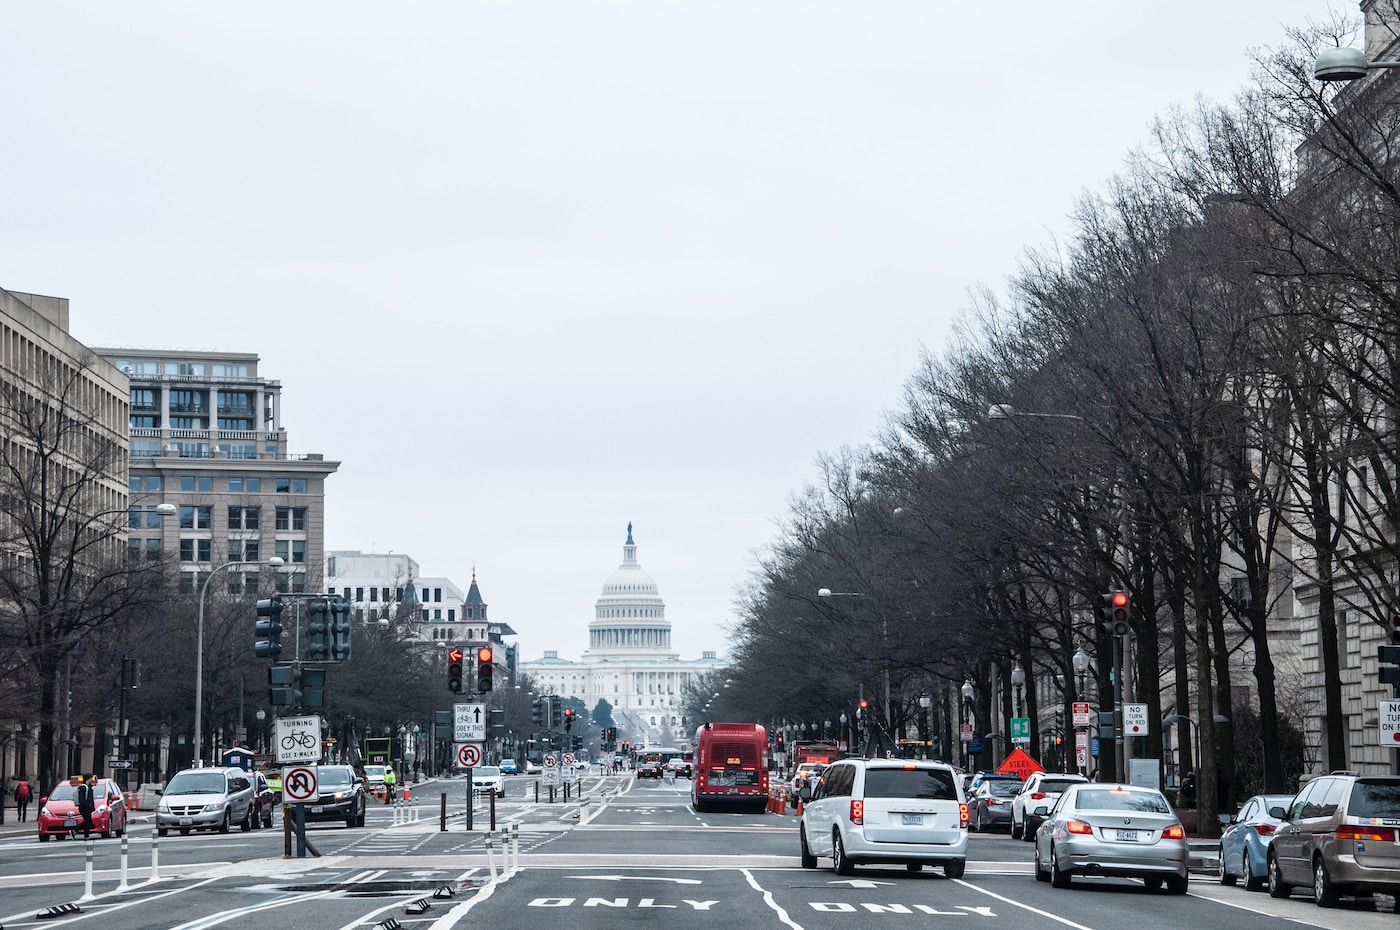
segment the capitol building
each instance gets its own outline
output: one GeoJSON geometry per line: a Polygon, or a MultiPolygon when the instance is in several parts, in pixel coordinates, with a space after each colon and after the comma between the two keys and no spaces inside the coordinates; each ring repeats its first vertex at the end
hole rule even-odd
{"type": "Polygon", "coordinates": [[[699,684],[699,679],[724,668],[715,651],[705,651],[698,660],[682,660],[671,647],[671,626],[655,581],[640,565],[630,522],[621,563],[604,583],[589,626],[589,647],[577,661],[560,658],[555,650],[546,650],[542,659],[519,662],[518,669],[530,677],[538,694],[554,694],[581,700],[590,712],[602,699],[611,705],[619,739],[641,744],[675,744],[689,740],[693,725],[684,710],[686,685],[699,684]]]}

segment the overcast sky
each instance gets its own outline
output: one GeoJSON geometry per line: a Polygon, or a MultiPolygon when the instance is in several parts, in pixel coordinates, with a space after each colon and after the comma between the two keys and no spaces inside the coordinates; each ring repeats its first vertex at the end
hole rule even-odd
{"type": "Polygon", "coordinates": [[[0,6],[0,108],[5,136],[0,203],[0,287],[71,298],[72,334],[86,344],[257,352],[263,376],[281,380],[291,447],[343,463],[327,484],[327,548],[402,552],[466,587],[474,565],[494,618],[514,626],[525,658],[582,652],[595,601],[633,522],[642,565],[656,578],[683,658],[725,648],[733,596],[821,452],[866,442],[899,397],[923,346],[940,350],[975,286],[1000,287],[1024,251],[1064,236],[1075,197],[1109,178],[1155,116],[1200,94],[1223,101],[1244,84],[1251,49],[1279,44],[1286,28],[1328,16],[1327,0],[744,2],[127,2],[41,2],[0,6]]]}

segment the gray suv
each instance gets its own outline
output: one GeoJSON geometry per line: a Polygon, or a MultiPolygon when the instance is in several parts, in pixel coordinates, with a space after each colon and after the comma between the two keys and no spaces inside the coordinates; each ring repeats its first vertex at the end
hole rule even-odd
{"type": "Polygon", "coordinates": [[[173,776],[162,791],[156,814],[157,834],[165,837],[170,829],[177,829],[184,836],[194,830],[218,830],[225,833],[236,823],[244,833],[253,829],[256,812],[256,793],[252,775],[238,768],[215,767],[184,770],[173,776]]]}
{"type": "Polygon", "coordinates": [[[1283,819],[1278,825],[1267,854],[1268,888],[1274,898],[1288,897],[1293,886],[1311,886],[1318,907],[1335,907],[1341,895],[1377,891],[1396,896],[1400,889],[1400,776],[1361,776],[1354,772],[1338,772],[1312,779],[1304,785],[1288,805],[1283,819]]]}

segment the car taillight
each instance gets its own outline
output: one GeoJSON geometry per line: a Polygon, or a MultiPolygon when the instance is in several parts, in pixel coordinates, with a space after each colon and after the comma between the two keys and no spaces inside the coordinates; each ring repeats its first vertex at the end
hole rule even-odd
{"type": "Polygon", "coordinates": [[[959,805],[960,815],[960,827],[965,828],[969,825],[969,805],[962,803],[959,805]]]}
{"type": "Polygon", "coordinates": [[[1269,836],[1276,832],[1277,826],[1271,823],[1257,823],[1252,825],[1258,835],[1263,836],[1269,836]]]}
{"type": "Polygon", "coordinates": [[[986,801],[987,806],[990,807],[995,806],[1001,803],[998,799],[992,798],[987,798],[986,801]]]}
{"type": "Polygon", "coordinates": [[[1180,825],[1174,825],[1163,830],[1162,834],[1162,838],[1167,839],[1183,839],[1185,836],[1184,828],[1180,825]]]}
{"type": "Polygon", "coordinates": [[[1064,824],[1067,832],[1073,834],[1092,835],[1094,829],[1087,823],[1075,820],[1069,820],[1064,824]]]}
{"type": "Polygon", "coordinates": [[[1395,842],[1395,832],[1394,828],[1352,824],[1342,824],[1335,829],[1335,838],[1340,839],[1360,841],[1395,842]]]}
{"type": "Polygon", "coordinates": [[[1046,793],[1042,792],[1033,792],[1030,796],[1030,800],[1040,800],[1046,798],[1046,793]]]}
{"type": "Polygon", "coordinates": [[[853,799],[850,803],[850,821],[854,824],[863,824],[863,801],[853,799]]]}

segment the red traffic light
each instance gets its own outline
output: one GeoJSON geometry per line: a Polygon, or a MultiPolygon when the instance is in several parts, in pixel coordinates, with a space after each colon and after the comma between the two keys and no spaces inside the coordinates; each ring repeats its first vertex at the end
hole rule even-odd
{"type": "Polygon", "coordinates": [[[1126,607],[1129,602],[1129,598],[1126,592],[1120,591],[1113,592],[1111,601],[1113,607],[1118,608],[1126,607]]]}
{"type": "Polygon", "coordinates": [[[565,717],[574,717],[574,710],[571,708],[567,708],[564,712],[565,717]]]}
{"type": "Polygon", "coordinates": [[[477,654],[478,662],[482,664],[491,664],[493,655],[491,648],[487,646],[479,647],[477,654]]]}
{"type": "Polygon", "coordinates": [[[449,662],[456,663],[460,663],[463,656],[462,649],[453,646],[448,652],[448,656],[449,662]]]}

